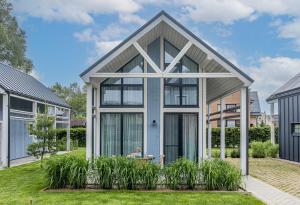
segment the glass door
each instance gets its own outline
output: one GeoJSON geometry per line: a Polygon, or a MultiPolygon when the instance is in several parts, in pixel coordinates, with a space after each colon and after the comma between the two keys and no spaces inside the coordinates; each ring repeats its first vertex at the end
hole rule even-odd
{"type": "Polygon", "coordinates": [[[169,163],[181,157],[184,157],[191,160],[196,161],[197,159],[197,148],[198,140],[197,142],[198,128],[198,119],[197,114],[191,113],[193,114],[179,113],[166,113],[164,119],[164,147],[165,163],[169,163]]]}

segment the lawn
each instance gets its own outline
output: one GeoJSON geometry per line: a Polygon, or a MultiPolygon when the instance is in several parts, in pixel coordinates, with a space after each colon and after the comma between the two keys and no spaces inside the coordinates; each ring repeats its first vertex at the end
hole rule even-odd
{"type": "MultiPolygon", "coordinates": [[[[74,205],[113,204],[117,205],[152,204],[190,204],[188,205],[196,204],[233,205],[237,205],[241,204],[246,205],[264,204],[250,195],[245,193],[230,192],[149,192],[127,191],[107,191],[103,192],[99,191],[75,191],[66,193],[62,192],[45,192],[41,190],[46,187],[43,180],[43,172],[38,161],[34,163],[28,164],[3,170],[0,171],[0,204],[31,205],[57,205],[61,204],[68,205],[74,205]]],[[[84,156],[84,149],[81,149],[70,154],[84,156]]]]}

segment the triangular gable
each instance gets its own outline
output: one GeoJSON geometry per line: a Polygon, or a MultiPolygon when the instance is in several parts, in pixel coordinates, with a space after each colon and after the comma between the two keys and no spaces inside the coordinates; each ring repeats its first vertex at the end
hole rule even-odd
{"type": "Polygon", "coordinates": [[[174,29],[191,42],[200,49],[206,53],[209,58],[213,59],[217,62],[229,72],[238,78],[248,87],[253,81],[248,75],[243,72],[224,57],[217,52],[206,43],[195,35],[172,17],[164,11],[162,11],[154,17],[126,39],[113,49],[97,61],[80,75],[80,76],[85,82],[89,82],[89,76],[98,71],[102,67],[123,51],[133,44],[162,21],[163,21],[174,29]]]}

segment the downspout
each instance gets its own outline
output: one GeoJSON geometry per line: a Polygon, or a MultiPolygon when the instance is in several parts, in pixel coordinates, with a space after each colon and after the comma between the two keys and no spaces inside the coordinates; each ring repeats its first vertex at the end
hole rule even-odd
{"type": "Polygon", "coordinates": [[[249,107],[249,89],[247,86],[246,93],[246,115],[247,113],[246,122],[246,134],[247,132],[246,137],[246,149],[247,147],[246,152],[246,175],[249,175],[249,120],[250,116],[249,107]]]}
{"type": "Polygon", "coordinates": [[[8,127],[7,133],[8,137],[7,135],[8,141],[7,141],[8,143],[8,147],[7,151],[8,149],[7,158],[7,166],[10,167],[10,95],[9,91],[7,91],[8,99],[8,110],[7,108],[8,112],[8,117],[7,121],[8,119],[7,123],[8,127]]]}

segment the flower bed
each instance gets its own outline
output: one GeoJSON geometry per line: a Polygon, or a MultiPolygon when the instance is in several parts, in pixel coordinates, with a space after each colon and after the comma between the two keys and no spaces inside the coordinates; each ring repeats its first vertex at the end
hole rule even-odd
{"type": "Polygon", "coordinates": [[[46,162],[44,167],[46,180],[49,189],[77,189],[88,188],[106,190],[118,189],[123,190],[198,190],[202,189],[207,190],[220,190],[233,191],[238,190],[241,182],[241,172],[227,162],[217,159],[204,161],[199,167],[195,162],[181,158],[161,169],[158,164],[124,157],[99,157],[92,162],[72,156],[61,156],[51,158],[46,162]]]}

